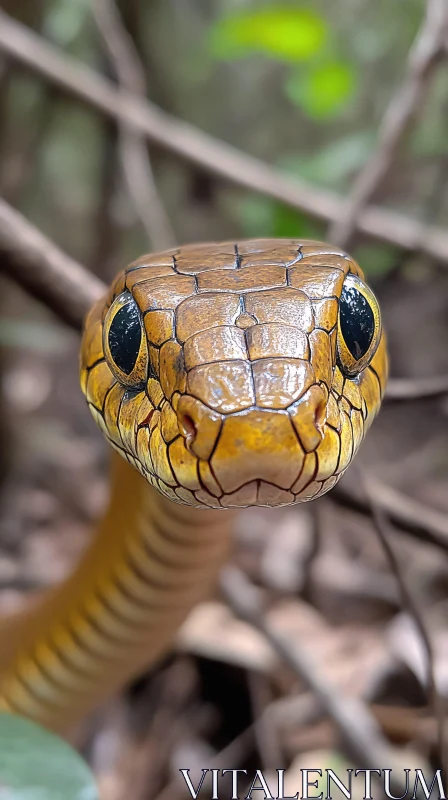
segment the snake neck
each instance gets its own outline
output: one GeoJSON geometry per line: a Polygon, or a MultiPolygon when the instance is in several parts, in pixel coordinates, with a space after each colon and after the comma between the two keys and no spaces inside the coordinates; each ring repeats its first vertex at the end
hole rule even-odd
{"type": "Polygon", "coordinates": [[[68,580],[39,599],[29,611],[0,621],[1,652],[0,657],[0,709],[27,716],[54,730],[63,732],[105,697],[161,656],[168,648],[176,631],[195,604],[207,595],[228,552],[233,512],[200,510],[176,504],[158,494],[123,458],[113,454],[110,506],[81,561],[68,580]]]}

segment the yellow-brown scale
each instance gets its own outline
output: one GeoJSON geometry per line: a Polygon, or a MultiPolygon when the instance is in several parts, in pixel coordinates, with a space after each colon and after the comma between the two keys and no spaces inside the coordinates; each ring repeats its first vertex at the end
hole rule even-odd
{"type": "Polygon", "coordinates": [[[81,358],[81,383],[94,418],[120,456],[113,459],[111,505],[90,547],[72,577],[21,616],[0,622],[0,634],[7,643],[0,657],[0,708],[26,714],[57,730],[68,727],[97,702],[163,653],[188,611],[208,592],[227,553],[234,512],[221,510],[254,505],[275,506],[310,500],[329,490],[346,470],[379,408],[387,376],[386,346],[376,302],[364,285],[362,271],[346,254],[322,243],[287,240],[260,240],[192,246],[141,258],[117,277],[107,298],[93,308],[86,322],[81,358]],[[356,362],[341,338],[340,295],[351,275],[370,301],[376,328],[369,350],[356,362]],[[130,374],[124,374],[114,361],[107,335],[118,311],[132,302],[143,330],[137,358],[130,374]]]}

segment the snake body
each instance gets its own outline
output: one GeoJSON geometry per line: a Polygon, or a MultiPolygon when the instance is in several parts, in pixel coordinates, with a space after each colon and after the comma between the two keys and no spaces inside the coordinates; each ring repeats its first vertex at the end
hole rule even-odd
{"type": "Polygon", "coordinates": [[[81,352],[81,385],[94,418],[116,452],[113,456],[110,505],[79,565],[62,585],[49,591],[25,612],[0,622],[0,709],[24,714],[55,730],[65,730],[98,702],[164,653],[189,610],[210,591],[228,548],[235,509],[255,505],[277,506],[312,500],[332,488],[346,470],[380,406],[387,376],[386,346],[377,301],[365,283],[361,269],[347,254],[322,242],[288,240],[255,240],[190,246],[140,258],[117,276],[106,298],[98,302],[87,316],[81,352]]]}

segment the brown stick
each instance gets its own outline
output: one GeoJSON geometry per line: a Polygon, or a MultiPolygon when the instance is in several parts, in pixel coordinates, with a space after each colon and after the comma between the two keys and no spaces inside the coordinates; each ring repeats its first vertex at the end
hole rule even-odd
{"type": "Polygon", "coordinates": [[[84,316],[92,305],[104,292],[106,288],[101,282],[79,264],[64,253],[50,240],[34,227],[21,215],[0,199],[0,271],[14,280],[33,296],[51,309],[64,322],[77,330],[81,330],[84,316]]]}
{"type": "MultiPolygon", "coordinates": [[[[121,159],[126,185],[137,214],[146,232],[150,245],[155,250],[167,249],[175,244],[175,238],[156,184],[144,136],[120,120],[119,127],[119,142],[121,159]]],[[[123,25],[118,11],[113,0],[94,0],[92,8],[99,32],[102,36],[114,66],[121,89],[145,100],[146,86],[144,71],[131,39],[123,25]]]]}
{"type": "Polygon", "coordinates": [[[395,576],[401,597],[402,605],[413,621],[425,651],[427,664],[427,684],[429,699],[437,725],[437,732],[439,767],[445,770],[447,762],[445,756],[444,717],[444,701],[438,690],[436,676],[436,668],[434,648],[421,610],[413,592],[409,586],[406,576],[394,547],[390,533],[388,520],[384,510],[377,504],[376,495],[364,471],[360,469],[361,481],[366,496],[377,535],[392,572],[395,576]]]}
{"type": "Polygon", "coordinates": [[[380,126],[376,148],[355,180],[340,217],[330,228],[328,235],[329,239],[342,247],[347,248],[356,229],[358,216],[375,195],[391,167],[401,144],[421,106],[427,93],[435,68],[445,53],[445,47],[448,31],[448,3],[444,0],[428,0],[426,14],[409,55],[406,74],[400,86],[391,98],[380,126]]]}
{"type": "MultiPolygon", "coordinates": [[[[204,133],[192,126],[165,113],[154,105],[118,90],[108,81],[64,54],[0,11],[0,51],[57,86],[67,93],[83,101],[102,113],[131,126],[147,138],[208,171],[235,184],[276,199],[313,217],[329,222],[339,220],[342,198],[334,193],[316,188],[304,181],[289,178],[280,171],[204,133]]],[[[448,233],[441,229],[425,225],[398,213],[372,206],[360,213],[357,226],[363,234],[406,250],[418,250],[448,266],[448,233]]]]}
{"type": "Polygon", "coordinates": [[[397,769],[400,759],[395,751],[384,738],[378,725],[366,704],[359,700],[345,696],[341,696],[339,688],[330,684],[324,677],[303,645],[293,641],[280,632],[266,617],[263,611],[259,590],[249,581],[244,573],[238,567],[225,567],[221,574],[221,588],[228,603],[236,615],[260,631],[281,658],[316,696],[322,707],[332,719],[341,734],[344,743],[351,756],[364,767],[376,769],[380,764],[396,765],[397,769]]]}
{"type": "MultiPolygon", "coordinates": [[[[376,479],[370,478],[370,484],[375,493],[376,503],[388,516],[397,528],[423,541],[428,542],[448,552],[448,519],[446,515],[423,504],[376,479]]],[[[352,485],[349,489],[345,480],[334,488],[329,496],[329,500],[333,500],[342,505],[370,516],[370,509],[359,489],[352,485]]]]}

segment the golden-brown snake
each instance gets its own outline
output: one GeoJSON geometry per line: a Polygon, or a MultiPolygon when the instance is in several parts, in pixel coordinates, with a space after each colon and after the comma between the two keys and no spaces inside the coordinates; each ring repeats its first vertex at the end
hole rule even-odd
{"type": "Polygon", "coordinates": [[[165,652],[189,610],[209,592],[227,553],[235,509],[246,506],[277,506],[312,500],[332,488],[348,467],[380,405],[387,377],[387,353],[378,304],[357,264],[343,252],[324,243],[283,239],[217,243],[185,247],[141,258],[118,275],[107,296],[97,303],[87,317],[81,352],[81,384],[93,416],[118,455],[113,457],[110,505],[79,565],[69,579],[47,593],[27,611],[0,622],[0,709],[26,715],[55,730],[64,730],[104,698],[165,652]]]}

